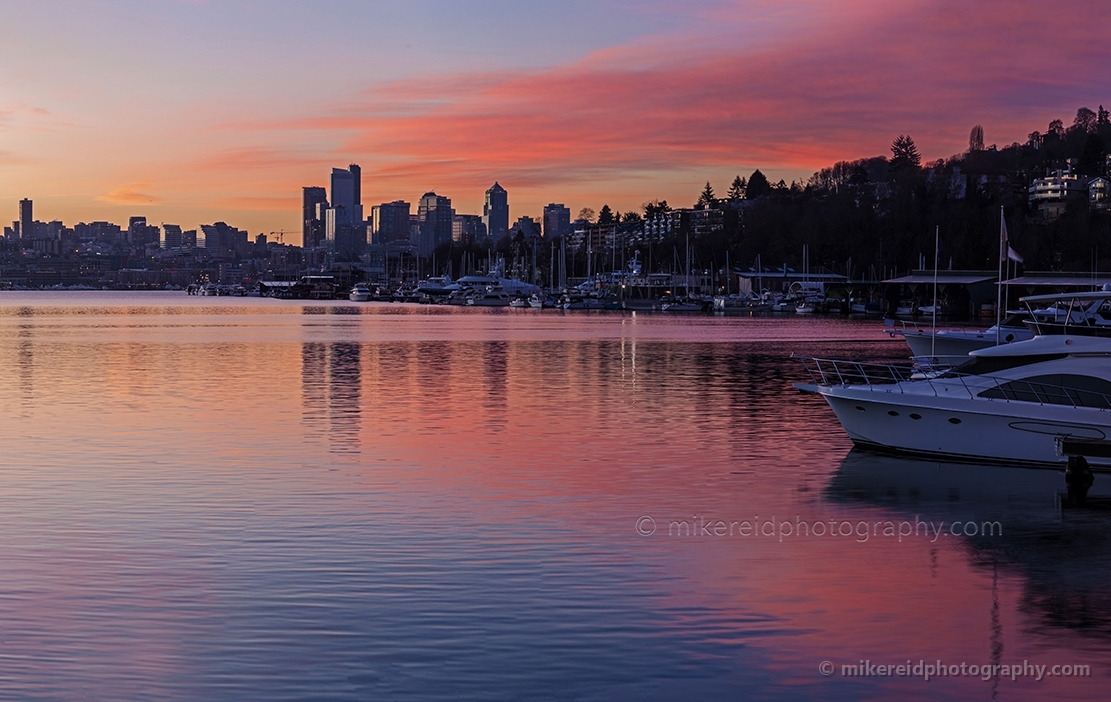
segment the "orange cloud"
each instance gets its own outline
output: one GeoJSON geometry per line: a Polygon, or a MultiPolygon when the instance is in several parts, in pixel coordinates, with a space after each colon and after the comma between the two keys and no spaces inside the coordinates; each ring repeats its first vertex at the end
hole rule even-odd
{"type": "Polygon", "coordinates": [[[139,189],[151,185],[151,181],[137,181],[125,185],[97,198],[98,201],[114,204],[134,205],[139,204],[157,204],[163,202],[162,198],[138,191],[139,189]]]}

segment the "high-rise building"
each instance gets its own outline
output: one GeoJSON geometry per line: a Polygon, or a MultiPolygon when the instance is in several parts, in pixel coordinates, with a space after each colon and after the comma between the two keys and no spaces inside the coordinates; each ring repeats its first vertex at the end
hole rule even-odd
{"type": "Polygon", "coordinates": [[[451,241],[454,212],[451,207],[451,200],[434,192],[427,192],[420,200],[418,206],[418,219],[420,223],[420,231],[419,240],[415,242],[420,256],[430,256],[435,248],[443,243],[451,241]]]}
{"type": "Polygon", "coordinates": [[[161,228],[160,244],[160,248],[164,250],[168,249],[181,247],[183,243],[183,233],[180,225],[172,224],[163,224],[161,228]]]}
{"type": "Polygon", "coordinates": [[[566,207],[561,203],[552,203],[544,207],[543,214],[543,236],[547,239],[564,236],[570,231],[570,209],[566,207]]]}
{"type": "Polygon", "coordinates": [[[320,246],[324,236],[324,224],[323,219],[320,215],[318,205],[322,204],[327,208],[327,194],[325,188],[317,186],[303,187],[303,214],[302,247],[307,248],[320,246]]]}
{"type": "Polygon", "coordinates": [[[357,223],[362,221],[361,184],[361,168],[353,163],[348,169],[333,168],[331,176],[331,207],[343,207],[349,222],[357,223]]]}
{"type": "Polygon", "coordinates": [[[334,253],[346,257],[354,257],[362,254],[366,241],[366,225],[363,218],[363,210],[361,202],[361,169],[357,164],[351,164],[348,169],[333,168],[331,175],[331,206],[325,219],[325,246],[334,253]]]}
{"type": "Polygon", "coordinates": [[[410,203],[400,200],[389,203],[384,203],[371,208],[371,239],[374,244],[383,244],[400,240],[408,240],[410,236],[409,224],[411,209],[410,203]]]}
{"type": "Polygon", "coordinates": [[[24,241],[35,238],[35,230],[33,216],[33,205],[31,199],[22,199],[19,203],[20,236],[24,241]]]}
{"type": "Polygon", "coordinates": [[[499,239],[508,232],[509,224],[509,209],[507,197],[507,191],[496,181],[493,186],[486,191],[483,215],[483,221],[486,225],[488,237],[499,239]]]}

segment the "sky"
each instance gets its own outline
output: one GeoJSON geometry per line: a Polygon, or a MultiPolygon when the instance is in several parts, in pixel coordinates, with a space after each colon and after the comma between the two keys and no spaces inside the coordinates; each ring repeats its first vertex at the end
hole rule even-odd
{"type": "Polygon", "coordinates": [[[39,0],[33,3],[0,0],[0,210],[17,219],[19,198],[32,198],[37,220],[125,222],[132,215],[189,226],[221,220],[255,233],[285,231],[299,244],[301,187],[327,184],[331,167],[362,166],[364,207],[401,198],[414,203],[429,190],[448,196],[460,213],[481,213],[484,191],[497,179],[508,191],[512,217],[539,216],[545,203],[633,210],[655,198],[690,207],[707,181],[722,194],[735,175],[749,176],[757,167],[773,180],[801,180],[837,161],[887,154],[896,135],[911,134],[926,162],[966,151],[972,125],[983,124],[986,144],[1007,145],[1059,118],[1069,125],[1078,107],[1110,106],[1111,4],[1094,0],[1066,0],[1050,6],[1025,0],[797,0],[568,0],[558,3],[500,0],[272,0],[39,0]]]}

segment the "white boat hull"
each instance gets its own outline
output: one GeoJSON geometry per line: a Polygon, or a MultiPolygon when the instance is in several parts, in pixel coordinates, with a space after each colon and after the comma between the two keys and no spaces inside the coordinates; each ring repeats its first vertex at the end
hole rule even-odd
{"type": "MultiPolygon", "coordinates": [[[[927,329],[908,329],[896,333],[903,335],[914,356],[942,356],[946,357],[965,356],[972,351],[996,345],[996,333],[984,331],[943,330],[933,333],[927,329]]],[[[1019,330],[1004,330],[999,337],[1000,344],[1032,338],[1032,334],[1019,330]]]]}
{"type": "MultiPolygon", "coordinates": [[[[817,391],[825,398],[853,442],[861,446],[904,453],[1021,464],[1046,464],[1063,465],[1068,459],[1057,454],[1056,436],[1099,440],[1111,439],[1111,411],[1098,409],[979,398],[971,400],[967,394],[955,392],[953,397],[910,394],[898,391],[898,385],[885,386],[842,386],[820,387],[817,391]]],[[[1109,459],[1091,458],[1092,465],[1111,466],[1109,459]]]]}

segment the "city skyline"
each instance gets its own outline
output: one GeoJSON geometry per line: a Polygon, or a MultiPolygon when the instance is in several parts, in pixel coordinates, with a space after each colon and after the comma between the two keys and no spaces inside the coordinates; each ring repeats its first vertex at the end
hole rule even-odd
{"type": "Polygon", "coordinates": [[[3,51],[6,88],[0,110],[0,198],[33,200],[38,220],[123,222],[133,215],[166,222],[229,221],[253,233],[301,230],[303,185],[325,185],[320,175],[339,162],[363,164],[363,202],[415,201],[422,192],[446,193],[460,213],[481,213],[485,188],[497,180],[512,193],[514,213],[539,217],[547,202],[629,211],[654,198],[690,205],[707,179],[722,191],[733,177],[760,169],[774,181],[800,179],[839,160],[881,155],[897,134],[910,133],[927,161],[961,152],[973,124],[984,124],[986,143],[1008,144],[1105,98],[1101,70],[1111,50],[1101,34],[1111,10],[1096,3],[1075,3],[1048,14],[1032,2],[963,4],[938,0],[897,7],[866,0],[848,3],[711,2],[692,9],[677,2],[568,4],[559,8],[505,8],[501,3],[326,3],[318,8],[319,22],[306,22],[292,2],[254,8],[246,3],[44,3],[10,8],[3,51]],[[51,52],[34,50],[49,28],[51,52]]]}

